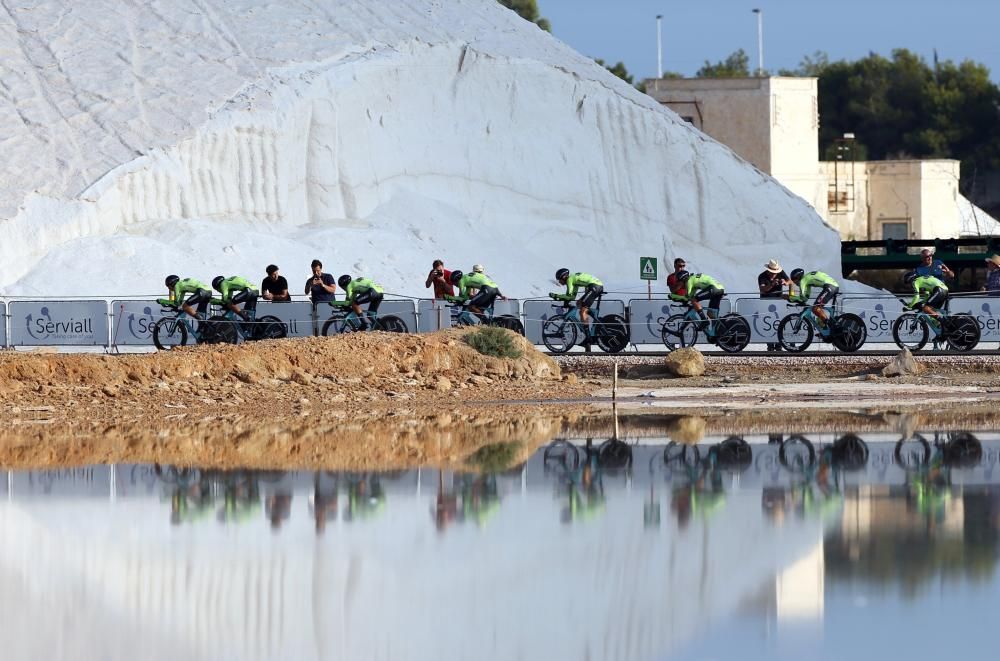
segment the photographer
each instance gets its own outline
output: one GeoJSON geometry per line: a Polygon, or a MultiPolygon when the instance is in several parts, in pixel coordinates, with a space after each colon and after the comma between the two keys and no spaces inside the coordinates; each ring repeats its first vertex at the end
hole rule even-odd
{"type": "Polygon", "coordinates": [[[434,299],[445,299],[445,296],[454,296],[454,286],[450,283],[451,271],[444,268],[443,260],[437,259],[432,263],[432,268],[427,277],[425,284],[426,288],[434,287],[434,299]]]}
{"type": "Polygon", "coordinates": [[[309,294],[314,307],[320,303],[327,302],[335,300],[336,284],[335,278],[332,275],[323,273],[323,264],[318,260],[313,260],[311,266],[313,275],[307,281],[304,289],[304,293],[309,294]]]}

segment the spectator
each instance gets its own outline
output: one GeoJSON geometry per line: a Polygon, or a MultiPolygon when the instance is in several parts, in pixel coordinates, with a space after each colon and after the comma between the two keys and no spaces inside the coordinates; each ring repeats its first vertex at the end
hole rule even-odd
{"type": "Polygon", "coordinates": [[[982,290],[993,296],[1000,296],[1000,255],[995,254],[985,260],[987,267],[987,278],[985,286],[982,290]]]}
{"type": "MultiPolygon", "coordinates": [[[[758,284],[761,298],[782,298],[783,286],[790,282],[788,276],[777,261],[773,259],[766,264],[765,269],[758,277],[758,284]]],[[[767,351],[780,351],[781,347],[780,343],[767,343],[767,351]]]]}
{"type": "Polygon", "coordinates": [[[685,260],[677,257],[674,261],[674,272],[667,277],[667,284],[671,298],[678,297],[682,297],[686,296],[686,285],[678,280],[678,275],[685,270],[686,266],[685,260]]]}
{"type": "Polygon", "coordinates": [[[434,287],[434,299],[443,299],[447,296],[454,296],[454,287],[450,281],[451,271],[445,268],[442,260],[438,259],[433,261],[432,268],[427,277],[425,284],[426,288],[434,287]]]}
{"type": "Polygon", "coordinates": [[[940,260],[934,259],[932,250],[924,248],[921,252],[921,263],[914,269],[919,276],[932,276],[941,279],[945,277],[952,279],[956,275],[940,260]]]}
{"type": "Polygon", "coordinates": [[[287,279],[280,275],[278,266],[271,264],[266,269],[267,277],[265,277],[261,284],[261,289],[262,295],[265,300],[276,302],[287,302],[291,301],[288,289],[287,279]]]}
{"type": "Polygon", "coordinates": [[[335,300],[336,284],[336,280],[332,275],[323,273],[323,264],[317,259],[312,261],[311,266],[313,274],[305,283],[304,293],[309,294],[314,307],[320,303],[327,302],[335,300]]]}

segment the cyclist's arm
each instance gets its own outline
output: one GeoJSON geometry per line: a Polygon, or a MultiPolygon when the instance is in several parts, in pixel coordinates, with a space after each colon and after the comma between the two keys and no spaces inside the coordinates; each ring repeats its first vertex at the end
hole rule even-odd
{"type": "Polygon", "coordinates": [[[156,301],[163,307],[176,308],[178,305],[178,303],[168,298],[157,298],[156,301]]]}
{"type": "Polygon", "coordinates": [[[352,301],[346,300],[342,301],[334,300],[332,301],[328,301],[328,305],[336,307],[348,307],[352,305],[352,301]]]}
{"type": "Polygon", "coordinates": [[[915,285],[914,288],[914,294],[912,298],[908,303],[908,307],[913,308],[917,306],[921,299],[921,295],[920,288],[915,285]]]}

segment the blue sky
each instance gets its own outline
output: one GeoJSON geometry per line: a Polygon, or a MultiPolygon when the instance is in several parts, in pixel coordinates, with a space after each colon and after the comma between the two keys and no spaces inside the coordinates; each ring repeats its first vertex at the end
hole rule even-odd
{"type": "Polygon", "coordinates": [[[692,75],[706,59],[716,62],[742,46],[750,56],[752,67],[756,65],[756,18],[750,10],[758,6],[764,11],[764,65],[771,70],[795,67],[804,55],[823,49],[833,59],[855,59],[873,51],[886,55],[894,48],[905,47],[931,60],[935,47],[943,61],[971,59],[988,65],[993,81],[1000,81],[1000,0],[840,0],[836,2],[819,2],[815,0],[579,0],[537,0],[542,14],[552,22],[554,35],[584,54],[612,62],[622,60],[637,80],[655,75],[656,63],[655,15],[663,13],[664,69],[692,75]]]}

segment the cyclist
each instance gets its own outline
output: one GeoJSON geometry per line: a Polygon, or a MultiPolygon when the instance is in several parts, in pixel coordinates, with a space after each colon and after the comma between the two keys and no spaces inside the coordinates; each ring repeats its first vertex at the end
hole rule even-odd
{"type": "Polygon", "coordinates": [[[482,273],[464,274],[460,269],[451,273],[451,282],[459,288],[458,296],[445,296],[448,301],[459,302],[468,307],[470,311],[476,314],[480,314],[486,309],[493,305],[496,298],[500,296],[506,300],[500,293],[497,284],[482,273]],[[470,296],[470,289],[477,289],[475,295],[470,296]]]}
{"type": "Polygon", "coordinates": [[[940,317],[939,310],[947,303],[949,291],[945,283],[935,276],[919,276],[916,271],[910,271],[904,275],[904,283],[912,286],[915,293],[913,297],[906,306],[910,310],[922,309],[926,314],[936,318],[940,317]]]}
{"type": "Polygon", "coordinates": [[[165,299],[157,299],[161,305],[179,307],[194,319],[207,319],[207,312],[211,297],[211,292],[210,288],[194,278],[181,279],[178,275],[168,275],[165,280],[165,284],[169,292],[169,297],[165,299]],[[184,295],[192,294],[185,302],[184,295]],[[197,313],[193,307],[197,305],[197,313]]]}
{"type": "Polygon", "coordinates": [[[220,275],[215,277],[212,282],[213,288],[222,294],[221,305],[225,308],[234,312],[248,322],[254,317],[258,298],[257,288],[250,281],[238,276],[225,277],[220,275]],[[243,303],[242,310],[236,305],[243,303]]]}
{"type": "Polygon", "coordinates": [[[833,301],[839,291],[839,283],[829,275],[819,271],[806,272],[801,268],[792,269],[790,276],[791,281],[797,285],[799,291],[798,295],[786,294],[787,300],[794,303],[806,303],[810,297],[813,288],[819,286],[820,290],[812,304],[812,312],[817,317],[820,327],[820,332],[824,335],[829,334],[828,324],[829,316],[823,306],[833,301]]]}
{"type": "MultiPolygon", "coordinates": [[[[677,282],[686,287],[685,300],[690,303],[700,316],[705,317],[702,311],[701,301],[708,300],[707,318],[713,320],[718,318],[721,301],[725,294],[724,286],[712,277],[704,274],[691,274],[686,271],[682,271],[677,274],[677,282]]],[[[709,326],[709,334],[714,336],[714,330],[709,326]]]]}
{"type": "Polygon", "coordinates": [[[569,302],[574,300],[579,288],[584,287],[584,293],[576,303],[579,312],[581,323],[585,326],[588,337],[586,342],[590,342],[593,336],[592,320],[587,312],[603,291],[603,282],[592,275],[582,272],[570,273],[569,268],[559,268],[555,274],[556,283],[566,286],[566,294],[561,294],[550,291],[549,295],[552,299],[569,302]]]}
{"type": "Polygon", "coordinates": [[[368,330],[367,316],[373,317],[373,322],[383,298],[383,288],[371,280],[363,277],[353,278],[345,273],[338,278],[338,284],[345,292],[345,301],[331,301],[329,305],[350,306],[358,318],[360,330],[368,330]],[[364,303],[368,304],[367,314],[363,314],[360,306],[364,303]]]}

